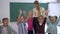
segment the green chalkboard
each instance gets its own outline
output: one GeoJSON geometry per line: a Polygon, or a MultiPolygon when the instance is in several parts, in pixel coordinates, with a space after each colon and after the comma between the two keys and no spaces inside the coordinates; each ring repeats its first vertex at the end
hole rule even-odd
{"type": "MultiPolygon", "coordinates": [[[[26,10],[26,11],[28,15],[28,11],[33,9],[34,8],[34,4],[32,3],[16,3],[10,2],[10,21],[13,22],[17,21],[17,17],[19,14],[19,9],[26,10]]],[[[46,11],[48,8],[48,3],[40,3],[41,7],[43,7],[46,11]]]]}

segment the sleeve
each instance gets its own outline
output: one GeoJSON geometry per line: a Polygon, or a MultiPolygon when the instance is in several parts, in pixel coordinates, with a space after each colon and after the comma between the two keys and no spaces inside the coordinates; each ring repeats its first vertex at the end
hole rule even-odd
{"type": "Polygon", "coordinates": [[[26,28],[28,28],[28,22],[26,22],[26,28]]]}
{"type": "Polygon", "coordinates": [[[48,25],[46,33],[49,33],[50,29],[51,23],[47,15],[47,23],[48,25]]]}
{"type": "Polygon", "coordinates": [[[41,7],[43,12],[44,18],[46,16],[45,13],[45,9],[42,7],[41,7]]]}
{"type": "Polygon", "coordinates": [[[35,15],[35,7],[33,10],[33,18],[35,15]]]}
{"type": "Polygon", "coordinates": [[[17,34],[17,33],[11,26],[10,28],[13,33],[13,34],[17,34]]]}
{"type": "Polygon", "coordinates": [[[48,17],[49,16],[45,16],[47,17],[47,24],[49,25],[51,23],[48,17]]]}
{"type": "Polygon", "coordinates": [[[58,24],[60,20],[60,15],[58,19],[57,17],[57,22],[56,20],[55,25],[57,25],[58,24]]]}
{"type": "Polygon", "coordinates": [[[46,22],[46,18],[47,20],[46,16],[44,19],[44,23],[43,24],[47,23],[46,22]]]}
{"type": "Polygon", "coordinates": [[[42,7],[41,7],[44,12],[46,10],[42,7]]]}
{"type": "Polygon", "coordinates": [[[50,25],[51,23],[47,15],[47,23],[48,27],[47,28],[46,33],[49,33],[50,29],[50,25]]]}
{"type": "Polygon", "coordinates": [[[49,33],[49,26],[46,31],[46,33],[49,33]]]}

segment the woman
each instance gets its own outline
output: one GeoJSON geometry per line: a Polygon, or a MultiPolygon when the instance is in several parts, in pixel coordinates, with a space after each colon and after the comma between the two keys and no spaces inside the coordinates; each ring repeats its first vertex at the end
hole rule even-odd
{"type": "MultiPolygon", "coordinates": [[[[45,10],[41,8],[38,1],[36,1],[34,2],[35,8],[33,10],[33,24],[34,30],[36,30],[36,23],[38,22],[37,18],[38,20],[39,15],[45,15],[44,11],[45,10]]],[[[36,33],[37,32],[35,32],[35,33],[36,33]]]]}

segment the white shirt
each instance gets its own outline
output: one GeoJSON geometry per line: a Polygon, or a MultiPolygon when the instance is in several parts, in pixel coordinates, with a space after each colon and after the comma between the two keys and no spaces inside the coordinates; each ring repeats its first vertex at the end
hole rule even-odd
{"type": "MultiPolygon", "coordinates": [[[[38,11],[35,7],[33,10],[33,17],[38,17],[38,11]]],[[[43,16],[45,13],[45,11],[44,13],[45,9],[41,7],[43,11],[43,16]]],[[[42,15],[42,14],[41,13],[41,15],[42,15]]]]}
{"type": "Polygon", "coordinates": [[[43,23],[39,23],[39,24],[41,27],[43,23]]]}

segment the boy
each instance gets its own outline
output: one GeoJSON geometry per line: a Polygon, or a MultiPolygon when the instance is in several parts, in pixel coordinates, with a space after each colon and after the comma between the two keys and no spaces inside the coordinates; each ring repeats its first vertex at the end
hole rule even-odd
{"type": "Polygon", "coordinates": [[[1,26],[0,27],[0,34],[13,34],[11,33],[16,34],[18,34],[7,24],[9,23],[9,19],[7,18],[3,18],[2,21],[3,25],[1,26]]]}

